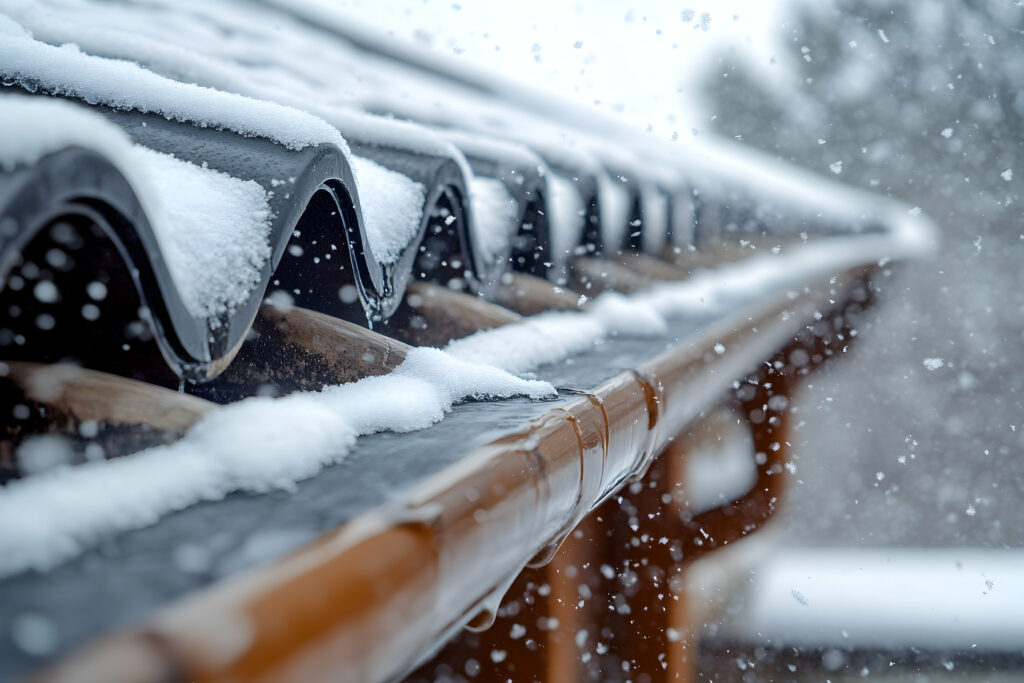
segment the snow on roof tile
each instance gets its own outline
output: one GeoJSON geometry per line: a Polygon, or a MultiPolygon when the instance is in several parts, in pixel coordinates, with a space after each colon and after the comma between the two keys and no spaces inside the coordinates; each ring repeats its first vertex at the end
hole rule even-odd
{"type": "Polygon", "coordinates": [[[0,135],[0,168],[9,170],[18,165],[32,164],[44,156],[73,145],[96,151],[111,161],[128,180],[146,213],[173,280],[189,312],[200,318],[213,318],[232,309],[246,300],[271,252],[268,237],[270,211],[265,190],[254,181],[245,181],[133,144],[123,130],[83,106],[57,99],[4,96],[0,108],[0,131],[18,131],[17,135],[0,135]]]}
{"type": "Polygon", "coordinates": [[[346,145],[339,132],[321,119],[294,108],[169,79],[154,73],[132,62],[88,55],[72,44],[54,46],[35,40],[26,32],[17,33],[13,20],[3,17],[4,39],[0,44],[0,74],[7,85],[18,85],[32,92],[39,90],[47,93],[80,99],[92,104],[102,104],[117,109],[157,113],[171,119],[206,127],[231,130],[245,136],[267,138],[295,150],[319,144],[333,144],[345,150],[346,145]]]}

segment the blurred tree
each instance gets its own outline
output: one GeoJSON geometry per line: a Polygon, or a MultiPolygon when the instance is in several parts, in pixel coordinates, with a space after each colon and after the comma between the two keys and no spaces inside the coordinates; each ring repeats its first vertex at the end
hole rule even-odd
{"type": "Polygon", "coordinates": [[[883,305],[868,315],[856,353],[819,380],[795,407],[805,414],[793,503],[786,518],[793,531],[808,542],[919,545],[1023,545],[1024,437],[1024,209],[1019,196],[1024,177],[1024,3],[1011,0],[889,1],[793,2],[792,19],[780,28],[780,53],[772,66],[754,64],[740,51],[724,53],[702,87],[715,131],[828,174],[839,171],[838,179],[897,197],[923,208],[942,227],[943,244],[936,260],[900,267],[878,282],[883,305]],[[932,371],[922,361],[939,358],[943,364],[932,371]]]}

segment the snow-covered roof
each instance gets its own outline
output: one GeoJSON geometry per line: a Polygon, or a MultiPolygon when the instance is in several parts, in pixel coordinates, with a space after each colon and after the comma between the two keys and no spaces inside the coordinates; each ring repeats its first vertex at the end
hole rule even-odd
{"type": "MultiPolygon", "coordinates": [[[[107,161],[137,203],[133,227],[142,237],[150,270],[187,316],[162,320],[181,337],[166,354],[190,354],[200,379],[240,347],[312,196],[325,191],[334,199],[312,227],[349,250],[362,297],[397,301],[430,216],[433,168],[444,167],[468,203],[466,230],[478,261],[504,268],[525,207],[514,180],[466,161],[509,162],[546,184],[553,261],[565,259],[581,242],[590,201],[597,195],[604,242],[615,250],[626,242],[635,201],[641,206],[644,246],[660,252],[674,216],[676,233],[697,213],[690,200],[719,200],[722,217],[750,209],[764,226],[791,231],[808,222],[840,229],[829,239],[797,244],[629,296],[611,292],[597,297],[582,311],[545,313],[456,340],[443,349],[414,349],[391,374],[277,399],[255,397],[211,411],[181,440],[120,458],[49,470],[6,485],[0,498],[0,518],[25,521],[0,527],[0,578],[60,564],[118,533],[150,525],[175,511],[241,491],[289,490],[351,454],[359,436],[422,429],[442,419],[455,403],[472,398],[555,395],[552,383],[519,377],[618,337],[650,337],[661,350],[674,315],[706,320],[743,310],[768,291],[784,299],[788,289],[884,258],[917,254],[930,245],[930,224],[911,208],[788,169],[772,161],[708,148],[673,155],[633,132],[540,116],[525,103],[490,101],[470,80],[447,80],[378,54],[369,54],[330,28],[316,25],[316,3],[304,3],[299,17],[280,7],[234,0],[158,0],[114,5],[96,0],[0,0],[0,181],[68,150],[84,149],[107,161]],[[424,122],[400,121],[359,110],[379,107],[424,122]]],[[[602,466],[610,490],[632,473],[602,466]]]]}
{"type": "MultiPolygon", "coordinates": [[[[852,210],[818,179],[778,188],[777,164],[761,159],[754,170],[734,173],[728,163],[701,150],[670,151],[621,126],[610,139],[606,123],[545,101],[541,116],[491,93],[516,91],[508,82],[484,88],[478,72],[453,79],[452,64],[434,65],[434,58],[398,44],[363,46],[381,39],[370,31],[353,43],[354,29],[345,26],[336,10],[322,3],[267,5],[229,1],[216,3],[159,1],[113,6],[93,0],[1,0],[0,14],[5,14],[5,58],[10,67],[26,70],[16,81],[118,106],[130,106],[251,134],[264,135],[290,146],[328,142],[344,147],[342,136],[462,159],[452,146],[421,126],[356,112],[365,107],[487,135],[491,141],[512,140],[532,146],[553,164],[606,167],[613,173],[660,190],[641,192],[641,201],[660,222],[664,203],[685,183],[704,187],[706,195],[716,194],[723,183],[744,196],[744,202],[759,206],[761,217],[779,226],[799,224],[791,218],[795,206],[808,203],[810,215],[821,221],[826,213],[836,224],[860,223],[864,202],[852,210]],[[417,65],[394,57],[415,53],[417,65]],[[157,74],[173,81],[160,86],[157,74]],[[88,54],[122,61],[89,59],[88,54]],[[576,126],[559,119],[570,116],[576,126]]],[[[610,231],[604,240],[614,244],[620,236],[621,192],[604,181],[601,192],[610,231]]]]}
{"type": "Polygon", "coordinates": [[[35,97],[5,96],[0,103],[0,129],[19,132],[0,138],[0,167],[10,169],[18,165],[32,165],[44,156],[71,146],[92,150],[107,157],[130,183],[147,216],[176,288],[188,310],[198,318],[214,318],[235,308],[247,298],[271,252],[268,240],[270,212],[265,189],[251,180],[242,180],[133,144],[124,131],[96,113],[67,101],[35,97]]]}

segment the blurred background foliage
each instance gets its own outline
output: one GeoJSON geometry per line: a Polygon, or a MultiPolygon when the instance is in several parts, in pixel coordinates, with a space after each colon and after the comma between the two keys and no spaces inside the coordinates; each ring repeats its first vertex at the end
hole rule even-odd
{"type": "Polygon", "coordinates": [[[845,2],[794,2],[790,21],[778,27],[782,75],[766,79],[752,66],[740,46],[722,51],[701,81],[712,130],[859,186],[906,200],[927,212],[941,228],[944,242],[936,259],[887,269],[877,281],[880,303],[861,325],[857,351],[817,379],[796,405],[806,423],[798,433],[796,484],[783,518],[795,544],[1020,547],[1024,542],[1022,515],[1024,420],[1024,273],[1024,207],[1019,198],[1024,168],[1024,3],[1011,1],[931,0],[897,3],[880,0],[853,0],[845,2]],[[941,358],[942,366],[930,371],[923,360],[941,358]]]}

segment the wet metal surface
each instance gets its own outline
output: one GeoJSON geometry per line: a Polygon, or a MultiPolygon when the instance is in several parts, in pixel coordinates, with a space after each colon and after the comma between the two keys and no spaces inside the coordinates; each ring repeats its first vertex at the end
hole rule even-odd
{"type": "Polygon", "coordinates": [[[343,462],[298,485],[294,492],[277,492],[261,495],[235,494],[220,502],[200,504],[166,517],[152,527],[122,535],[45,574],[28,573],[0,583],[0,678],[26,673],[49,659],[29,656],[11,642],[11,620],[30,613],[46,617],[57,629],[58,645],[51,656],[58,656],[89,638],[142,619],[162,605],[244,569],[276,559],[375,506],[384,503],[481,446],[516,431],[532,419],[577,397],[576,391],[589,389],[679,343],[701,326],[699,319],[677,320],[668,336],[656,339],[609,339],[597,344],[589,352],[549,368],[542,368],[537,375],[567,389],[553,403],[516,400],[460,404],[444,421],[427,430],[410,434],[383,433],[361,438],[343,462]]]}

